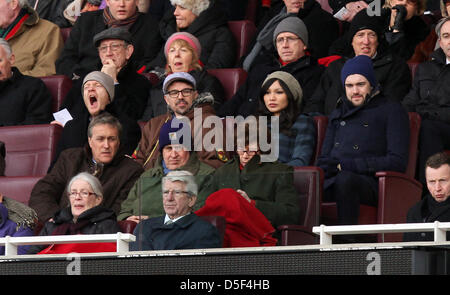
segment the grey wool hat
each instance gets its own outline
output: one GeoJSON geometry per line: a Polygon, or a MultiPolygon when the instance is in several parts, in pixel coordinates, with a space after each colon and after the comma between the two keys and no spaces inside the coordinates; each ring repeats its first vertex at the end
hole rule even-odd
{"type": "Polygon", "coordinates": [[[273,79],[275,79],[283,81],[286,85],[293,96],[294,100],[299,106],[302,104],[303,92],[300,84],[296,78],[289,73],[288,72],[280,71],[275,71],[267,76],[262,85],[262,87],[265,87],[267,82],[268,82],[273,79]]]}
{"type": "Polygon", "coordinates": [[[100,71],[93,71],[88,74],[84,79],[82,85],[82,93],[83,95],[84,87],[85,83],[89,81],[96,81],[100,83],[106,90],[109,96],[111,102],[112,102],[114,98],[114,94],[115,90],[114,81],[112,77],[100,71]]]}
{"type": "Polygon", "coordinates": [[[211,1],[207,0],[170,0],[172,6],[178,5],[184,8],[190,10],[194,15],[198,16],[205,10],[209,7],[211,1]]]}
{"type": "Polygon", "coordinates": [[[97,47],[99,46],[102,40],[109,39],[119,39],[131,44],[132,42],[132,36],[131,34],[126,28],[122,27],[111,27],[96,34],[93,38],[94,46],[97,47]]]}
{"type": "Polygon", "coordinates": [[[276,48],[276,39],[279,34],[285,32],[289,32],[294,34],[300,38],[307,47],[308,47],[309,42],[308,37],[308,31],[306,26],[303,21],[299,18],[295,16],[291,16],[284,18],[276,27],[273,34],[273,41],[276,48]]]}

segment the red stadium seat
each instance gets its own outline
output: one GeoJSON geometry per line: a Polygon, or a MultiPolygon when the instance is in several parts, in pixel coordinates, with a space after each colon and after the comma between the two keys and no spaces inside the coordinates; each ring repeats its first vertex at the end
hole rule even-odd
{"type": "Polygon", "coordinates": [[[322,145],[325,137],[328,121],[328,117],[326,116],[314,116],[314,120],[316,129],[316,143],[315,152],[310,164],[313,165],[316,163],[317,159],[320,154],[322,145]]]}
{"type": "Polygon", "coordinates": [[[10,177],[4,176],[0,178],[0,194],[20,202],[28,206],[28,203],[32,189],[39,179],[40,179],[44,176],[12,176],[10,177]]]}
{"type": "Polygon", "coordinates": [[[236,55],[237,59],[236,60],[236,64],[237,66],[242,57],[246,55],[248,52],[250,44],[256,33],[256,27],[253,21],[246,20],[240,21],[229,21],[228,26],[236,40],[237,49],[236,55]]]}
{"type": "Polygon", "coordinates": [[[121,228],[121,232],[126,233],[133,233],[135,228],[137,224],[136,222],[129,220],[120,220],[122,221],[118,221],[119,227],[121,228]]]}
{"type": "Polygon", "coordinates": [[[240,68],[228,68],[224,69],[209,69],[207,70],[210,75],[215,76],[219,80],[223,87],[225,92],[225,98],[224,96],[225,101],[230,100],[240,87],[245,81],[247,77],[247,73],[244,69],[240,68]]]}
{"type": "Polygon", "coordinates": [[[5,143],[6,151],[6,159],[5,176],[36,176],[45,175],[55,154],[56,146],[62,132],[62,127],[58,125],[45,124],[39,125],[27,125],[0,127],[0,138],[5,143]]]}
{"type": "Polygon", "coordinates": [[[64,99],[72,86],[72,81],[67,76],[63,75],[56,75],[50,76],[41,77],[41,80],[44,82],[51,93],[53,102],[52,105],[52,111],[55,112],[59,111],[64,99]]]}
{"type": "Polygon", "coordinates": [[[299,196],[300,218],[298,225],[282,225],[277,228],[281,233],[281,245],[298,245],[315,244],[319,242],[316,235],[312,233],[312,227],[319,225],[320,215],[320,206],[322,197],[323,177],[324,177],[322,169],[312,166],[308,167],[294,167],[294,184],[299,196]]]}

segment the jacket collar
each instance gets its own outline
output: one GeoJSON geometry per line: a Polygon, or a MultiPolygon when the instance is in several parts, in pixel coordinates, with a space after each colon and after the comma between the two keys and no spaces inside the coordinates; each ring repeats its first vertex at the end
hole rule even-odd
{"type": "MultiPolygon", "coordinates": [[[[116,154],[110,163],[104,165],[106,169],[108,167],[118,166],[126,155],[123,147],[119,147],[119,148],[116,154]]],[[[85,157],[86,155],[86,161],[87,161],[90,168],[93,168],[95,164],[93,160],[93,158],[92,151],[89,145],[89,143],[86,143],[84,147],[85,157]]]]}
{"type": "Polygon", "coordinates": [[[374,108],[380,104],[385,102],[385,97],[378,92],[376,94],[369,98],[365,103],[358,107],[354,107],[348,99],[344,96],[340,97],[338,101],[338,105],[335,112],[332,112],[330,116],[330,120],[341,118],[346,118],[360,111],[360,110],[374,108]]]}
{"type": "Polygon", "coordinates": [[[442,49],[443,48],[439,48],[437,49],[430,54],[431,60],[432,60],[442,65],[446,65],[446,56],[442,49]]]}
{"type": "Polygon", "coordinates": [[[313,62],[312,58],[308,55],[305,55],[297,60],[286,64],[284,65],[282,65],[280,61],[277,59],[278,64],[279,64],[281,69],[283,70],[291,73],[297,71],[297,70],[309,67],[313,62]]]}
{"type": "Polygon", "coordinates": [[[424,222],[430,222],[436,220],[442,215],[449,212],[450,208],[450,198],[449,198],[445,201],[441,203],[436,202],[433,197],[429,194],[428,194],[426,198],[422,204],[421,209],[422,217],[425,218],[424,222]],[[428,215],[429,216],[424,216],[424,215],[428,215]]]}
{"type": "Polygon", "coordinates": [[[165,215],[158,217],[158,222],[150,223],[150,226],[157,229],[163,229],[170,230],[176,228],[176,227],[181,228],[186,228],[190,226],[191,224],[195,222],[198,217],[193,212],[189,214],[188,214],[174,223],[167,225],[164,224],[165,215]]]}
{"type": "MultiPolygon", "coordinates": [[[[84,220],[88,220],[92,222],[96,222],[110,218],[114,218],[115,214],[112,210],[106,208],[100,205],[89,209],[85,211],[78,217],[77,222],[84,220]]],[[[68,222],[72,222],[73,218],[70,205],[64,208],[59,211],[54,215],[53,219],[56,224],[64,223],[68,222]]]]}

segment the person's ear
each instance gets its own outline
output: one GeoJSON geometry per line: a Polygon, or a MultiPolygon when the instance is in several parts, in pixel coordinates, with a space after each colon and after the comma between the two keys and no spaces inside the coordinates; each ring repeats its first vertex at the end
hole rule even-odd
{"type": "Polygon", "coordinates": [[[13,66],[15,62],[15,56],[16,55],[12,54],[11,55],[9,58],[9,62],[11,66],[13,66]]]}

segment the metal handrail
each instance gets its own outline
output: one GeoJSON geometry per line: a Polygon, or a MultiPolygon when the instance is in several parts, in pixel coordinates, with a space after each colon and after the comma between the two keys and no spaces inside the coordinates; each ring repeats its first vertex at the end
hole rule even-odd
{"type": "Polygon", "coordinates": [[[414,232],[434,232],[434,242],[446,242],[446,233],[450,228],[450,222],[442,222],[436,221],[433,223],[415,223],[393,224],[380,224],[358,225],[329,226],[323,225],[313,227],[312,231],[320,236],[320,245],[332,245],[332,235],[360,234],[397,233],[414,232]]]}

